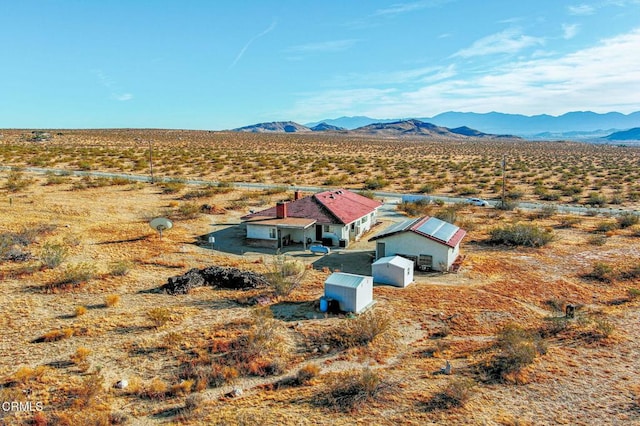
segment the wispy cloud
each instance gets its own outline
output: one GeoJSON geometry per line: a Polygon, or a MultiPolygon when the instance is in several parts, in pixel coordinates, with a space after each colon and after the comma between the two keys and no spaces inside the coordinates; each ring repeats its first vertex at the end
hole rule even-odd
{"type": "Polygon", "coordinates": [[[115,100],[122,101],[127,101],[133,99],[133,94],[121,91],[116,82],[114,81],[107,75],[101,70],[92,70],[98,79],[99,83],[104,87],[109,90],[110,94],[110,98],[115,100]]]}
{"type": "Polygon", "coordinates": [[[239,52],[233,62],[230,64],[229,69],[233,68],[243,56],[252,43],[258,39],[264,36],[276,28],[278,22],[274,20],[269,27],[252,37],[243,47],[239,52]]]}
{"type": "Polygon", "coordinates": [[[509,29],[498,33],[493,34],[475,41],[470,47],[461,50],[455,53],[452,57],[466,57],[482,56],[496,54],[513,54],[525,48],[537,45],[544,45],[544,40],[540,38],[523,35],[517,30],[513,29],[509,29]]]}
{"type": "MultiPolygon", "coordinates": [[[[585,109],[601,112],[615,111],[630,112],[640,109],[640,102],[636,96],[640,91],[640,55],[630,55],[629,52],[640,51],[640,28],[631,32],[603,40],[595,46],[560,56],[547,57],[518,61],[496,67],[474,75],[456,73],[454,69],[443,68],[436,79],[409,86],[400,83],[392,84],[383,89],[372,85],[355,90],[333,90],[309,94],[299,101],[291,115],[310,121],[334,115],[367,115],[378,118],[391,117],[425,117],[449,110],[482,112],[497,111],[527,114],[558,114],[585,109]]],[[[425,77],[418,70],[398,71],[395,75],[418,79],[425,77]]]]}
{"type": "Polygon", "coordinates": [[[579,27],[577,24],[562,24],[563,36],[563,38],[568,40],[573,38],[577,35],[579,27]]]}
{"type": "Polygon", "coordinates": [[[374,12],[372,16],[389,16],[401,14],[423,9],[431,7],[436,7],[442,5],[451,1],[452,0],[422,0],[424,1],[419,1],[400,3],[393,4],[388,7],[379,9],[374,12]]]}
{"type": "Polygon", "coordinates": [[[369,85],[386,86],[403,84],[404,85],[414,85],[440,81],[449,78],[453,77],[456,73],[455,65],[452,64],[447,66],[431,66],[419,68],[387,72],[361,73],[352,73],[344,75],[337,75],[332,82],[334,86],[351,85],[355,82],[360,85],[369,85]]]}
{"type": "Polygon", "coordinates": [[[594,6],[586,4],[579,4],[581,5],[569,6],[567,8],[569,14],[574,15],[584,16],[585,15],[591,15],[595,13],[596,9],[594,6]]]}
{"type": "Polygon", "coordinates": [[[293,46],[287,49],[289,52],[302,53],[325,52],[335,52],[342,51],[346,50],[350,48],[360,40],[354,39],[346,39],[344,40],[338,40],[319,42],[293,46]]]}

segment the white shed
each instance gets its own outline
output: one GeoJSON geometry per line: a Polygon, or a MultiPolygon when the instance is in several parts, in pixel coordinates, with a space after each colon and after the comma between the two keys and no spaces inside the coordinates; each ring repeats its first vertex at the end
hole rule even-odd
{"type": "Polygon", "coordinates": [[[406,258],[399,256],[389,256],[387,257],[382,257],[372,264],[372,273],[374,282],[378,283],[391,285],[404,288],[412,282],[414,278],[414,262],[406,258]]]}
{"type": "Polygon", "coordinates": [[[330,275],[325,282],[325,298],[337,300],[342,311],[358,313],[363,311],[373,303],[373,278],[369,276],[365,276],[347,273],[335,272],[330,275]]]}

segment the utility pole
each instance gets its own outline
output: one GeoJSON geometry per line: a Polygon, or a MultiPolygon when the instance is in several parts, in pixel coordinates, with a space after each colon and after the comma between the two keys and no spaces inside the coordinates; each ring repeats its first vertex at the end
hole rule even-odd
{"type": "Polygon", "coordinates": [[[149,140],[149,162],[150,172],[151,184],[154,184],[153,165],[152,155],[153,147],[153,140],[149,140]]]}
{"type": "Polygon", "coordinates": [[[505,197],[506,177],[506,172],[505,174],[506,168],[506,155],[503,155],[502,162],[502,175],[503,179],[502,186],[502,206],[504,209],[505,205],[505,197]]]}

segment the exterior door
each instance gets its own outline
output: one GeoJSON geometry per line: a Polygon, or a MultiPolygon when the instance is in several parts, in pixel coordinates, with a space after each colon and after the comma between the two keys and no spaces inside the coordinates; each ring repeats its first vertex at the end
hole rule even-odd
{"type": "Polygon", "coordinates": [[[378,259],[385,257],[385,242],[377,242],[376,245],[376,254],[378,259]]]}
{"type": "Polygon", "coordinates": [[[317,225],[316,223],[316,235],[315,237],[316,241],[322,241],[323,228],[322,225],[317,225]]]}

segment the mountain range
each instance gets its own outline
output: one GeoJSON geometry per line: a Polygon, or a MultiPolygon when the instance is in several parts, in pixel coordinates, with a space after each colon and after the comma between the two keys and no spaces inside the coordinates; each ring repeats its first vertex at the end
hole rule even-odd
{"type": "Polygon", "coordinates": [[[514,136],[488,134],[463,126],[452,129],[415,119],[373,123],[350,130],[323,122],[316,124],[312,127],[301,125],[292,121],[260,123],[235,129],[232,131],[258,133],[300,133],[323,132],[336,132],[354,135],[374,135],[378,137],[390,137],[417,136],[462,139],[469,137],[483,138],[510,137],[514,136]]]}
{"type": "MultiPolygon", "coordinates": [[[[543,115],[528,116],[516,114],[508,114],[495,112],[485,113],[457,112],[447,112],[431,117],[417,117],[418,120],[449,128],[469,127],[487,134],[510,134],[532,139],[584,139],[589,140],[602,139],[615,132],[640,127],[640,111],[625,115],[617,112],[612,112],[601,114],[588,111],[570,112],[559,116],[543,115]]],[[[376,123],[389,123],[398,121],[398,119],[379,119],[362,116],[355,116],[323,120],[319,122],[309,123],[305,126],[312,127],[322,123],[348,129],[354,129],[376,123]]]]}

